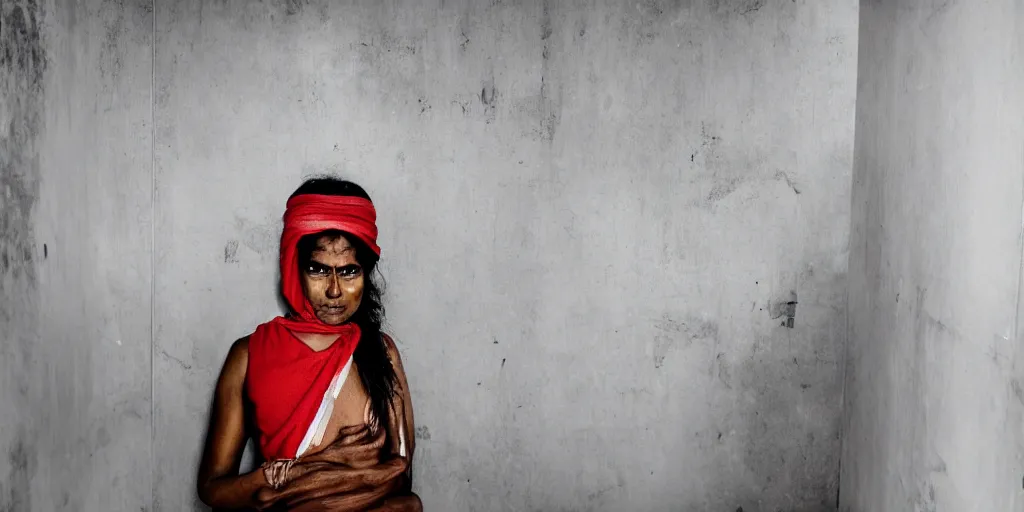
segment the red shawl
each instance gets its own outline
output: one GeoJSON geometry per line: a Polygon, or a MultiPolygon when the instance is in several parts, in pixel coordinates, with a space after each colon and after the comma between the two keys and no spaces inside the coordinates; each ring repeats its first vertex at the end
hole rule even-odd
{"type": "Polygon", "coordinates": [[[279,317],[260,325],[250,337],[246,389],[254,405],[255,421],[262,455],[268,460],[295,458],[303,438],[314,419],[333,378],[342,369],[354,352],[361,335],[359,327],[351,322],[336,326],[324,324],[316,316],[302,289],[298,266],[297,243],[301,237],[332,229],[341,230],[358,238],[378,255],[376,217],[372,203],[366,199],[346,196],[298,195],[287,202],[280,252],[280,265],[283,294],[296,314],[290,317],[279,317]],[[337,340],[325,350],[315,351],[296,337],[296,333],[338,334],[337,340]]]}

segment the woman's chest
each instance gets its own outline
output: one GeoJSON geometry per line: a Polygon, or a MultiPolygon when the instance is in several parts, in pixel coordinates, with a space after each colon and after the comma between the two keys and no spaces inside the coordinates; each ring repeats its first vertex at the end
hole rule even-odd
{"type": "Polygon", "coordinates": [[[316,452],[335,441],[340,430],[349,426],[357,426],[367,424],[370,419],[371,404],[369,395],[361,379],[357,365],[353,362],[352,366],[341,386],[337,396],[334,400],[324,429],[321,442],[307,450],[307,454],[316,452]]]}

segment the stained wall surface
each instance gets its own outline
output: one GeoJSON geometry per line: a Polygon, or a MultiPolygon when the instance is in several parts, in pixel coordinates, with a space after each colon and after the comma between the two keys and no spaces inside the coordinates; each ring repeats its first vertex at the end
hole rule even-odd
{"type": "Polygon", "coordinates": [[[0,2],[0,310],[0,510],[149,510],[152,499],[151,394],[153,207],[152,200],[152,5],[148,2],[40,2],[25,0],[0,2]]]}
{"type": "Polygon", "coordinates": [[[214,381],[230,343],[280,311],[275,292],[279,224],[286,197],[308,174],[333,173],[363,183],[378,204],[390,331],[399,341],[413,391],[417,422],[417,489],[429,510],[829,510],[836,506],[846,297],[857,34],[857,2],[739,1],[608,3],[524,2],[199,2],[58,4],[4,3],[3,51],[38,51],[38,67],[4,59],[3,74],[3,314],[2,407],[0,439],[0,504],[36,509],[199,510],[193,482],[214,381]],[[43,20],[33,30],[11,30],[16,8],[43,20]]]}
{"type": "Polygon", "coordinates": [[[1024,162],[1024,6],[1016,0],[988,2],[862,2],[849,285],[849,347],[841,481],[842,511],[1024,511],[1024,388],[1024,338],[1020,327],[1024,162]]]}

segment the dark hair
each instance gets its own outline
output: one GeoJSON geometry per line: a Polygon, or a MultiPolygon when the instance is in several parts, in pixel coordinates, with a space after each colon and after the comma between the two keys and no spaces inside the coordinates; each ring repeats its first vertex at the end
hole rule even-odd
{"type": "MultiPolygon", "coordinates": [[[[360,326],[361,338],[353,356],[363,385],[369,393],[374,413],[382,426],[386,426],[391,402],[395,392],[396,374],[387,352],[382,330],[385,314],[383,302],[383,278],[377,270],[378,256],[364,243],[355,236],[339,230],[329,230],[301,237],[297,248],[300,271],[308,264],[319,238],[323,236],[344,236],[356,250],[356,259],[363,268],[364,278],[364,288],[361,304],[350,320],[360,326]]],[[[311,178],[305,181],[290,197],[307,194],[361,197],[370,200],[369,196],[364,189],[355,183],[327,176],[311,178]]]]}

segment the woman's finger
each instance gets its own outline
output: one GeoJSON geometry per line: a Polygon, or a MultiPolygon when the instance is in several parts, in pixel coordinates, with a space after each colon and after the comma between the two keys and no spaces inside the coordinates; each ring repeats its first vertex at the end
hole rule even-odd
{"type": "Polygon", "coordinates": [[[351,492],[359,489],[368,488],[391,487],[394,482],[402,483],[400,478],[408,467],[408,460],[396,458],[369,468],[357,469],[348,468],[344,466],[334,466],[311,473],[290,483],[275,496],[276,499],[290,505],[316,498],[351,492]]]}
{"type": "Polygon", "coordinates": [[[363,467],[376,464],[380,453],[386,442],[385,435],[381,432],[374,434],[363,435],[353,442],[353,438],[342,439],[331,444],[321,451],[301,459],[300,462],[327,462],[339,464],[357,465],[363,467]]]}

